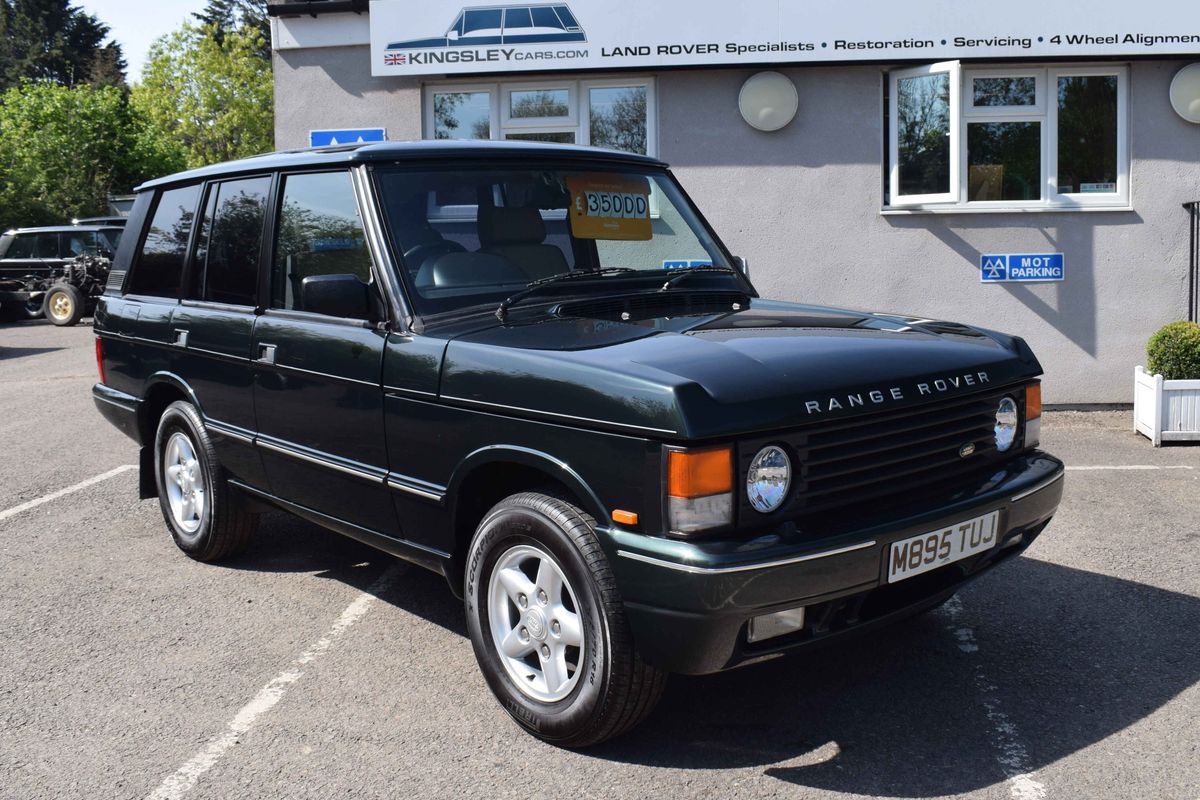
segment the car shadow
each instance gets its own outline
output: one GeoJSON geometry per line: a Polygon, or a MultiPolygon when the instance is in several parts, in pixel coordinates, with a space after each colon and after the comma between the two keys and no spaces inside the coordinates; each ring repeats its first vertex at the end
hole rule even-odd
{"type": "MultiPolygon", "coordinates": [[[[810,652],[712,676],[673,676],[661,704],[646,722],[622,738],[583,752],[584,757],[649,766],[699,770],[758,770],[786,784],[861,795],[916,798],[961,794],[1003,782],[1014,771],[1034,771],[1092,745],[1144,719],[1200,679],[1200,599],[1139,583],[1025,557],[1013,560],[965,589],[949,607],[874,634],[810,652]]],[[[227,565],[235,569],[310,572],[366,590],[394,560],[369,547],[281,514],[268,516],[250,549],[227,565]]],[[[402,566],[402,576],[380,599],[459,635],[467,635],[461,605],[441,577],[414,566],[402,566]]]]}
{"type": "Polygon", "coordinates": [[[5,360],[58,351],[64,349],[60,347],[15,347],[0,345],[0,360],[5,360]]]}

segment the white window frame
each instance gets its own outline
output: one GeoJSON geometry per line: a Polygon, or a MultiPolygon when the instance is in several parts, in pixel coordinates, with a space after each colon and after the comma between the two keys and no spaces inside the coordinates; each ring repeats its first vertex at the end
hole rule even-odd
{"type": "MultiPolygon", "coordinates": [[[[573,81],[560,81],[558,82],[524,83],[504,83],[499,85],[501,124],[505,134],[517,132],[558,132],[566,130],[574,130],[578,125],[578,84],[573,81]],[[567,91],[567,99],[568,114],[562,117],[516,118],[511,116],[511,96],[513,92],[548,91],[563,91],[567,91]]],[[[580,138],[576,133],[576,142],[580,138]]]]}
{"type": "Polygon", "coordinates": [[[955,202],[960,194],[960,158],[962,125],[961,120],[961,66],[957,60],[892,71],[889,76],[889,90],[890,105],[889,130],[890,196],[892,204],[907,206],[955,202]],[[900,182],[899,155],[898,85],[901,80],[942,74],[949,75],[950,132],[949,179],[947,192],[916,195],[908,195],[898,204],[900,182]]]}
{"type": "Polygon", "coordinates": [[[1128,210],[1130,205],[1129,94],[1129,71],[1127,65],[1053,65],[969,68],[953,70],[958,62],[944,62],[910,69],[896,70],[889,74],[889,134],[888,138],[889,194],[883,213],[1015,212],[1081,210],[1128,210]],[[1058,78],[1074,76],[1116,76],[1118,81],[1117,106],[1117,192],[1058,194],[1058,78]],[[904,78],[931,74],[951,72],[951,182],[957,189],[948,193],[900,197],[898,191],[898,106],[896,102],[898,81],[904,78]],[[975,122],[1040,122],[1041,144],[1041,199],[1025,201],[968,201],[969,161],[967,126],[975,122]],[[1036,81],[1036,103],[1032,106],[974,106],[972,80],[981,77],[1034,77],[1036,81]]]}
{"type": "Polygon", "coordinates": [[[582,80],[559,80],[479,83],[436,82],[424,84],[424,115],[423,134],[426,139],[433,139],[435,135],[433,105],[434,95],[438,93],[467,92],[490,92],[490,139],[502,142],[508,133],[543,133],[574,132],[576,144],[590,145],[590,89],[598,88],[645,87],[647,99],[646,135],[648,156],[656,157],[658,150],[657,106],[655,80],[652,76],[632,75],[613,78],[582,80]],[[569,105],[569,118],[513,119],[510,115],[509,92],[549,89],[568,89],[569,105]]]}

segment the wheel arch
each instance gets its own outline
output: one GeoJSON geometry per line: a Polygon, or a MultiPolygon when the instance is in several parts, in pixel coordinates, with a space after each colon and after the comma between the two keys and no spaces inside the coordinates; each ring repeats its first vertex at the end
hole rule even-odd
{"type": "Polygon", "coordinates": [[[547,453],[518,445],[499,444],[480,448],[463,459],[453,473],[445,495],[454,538],[447,578],[455,594],[461,596],[465,556],[477,525],[487,511],[504,498],[521,492],[538,491],[553,495],[573,503],[601,522],[609,517],[606,507],[589,485],[569,464],[547,453]]]}

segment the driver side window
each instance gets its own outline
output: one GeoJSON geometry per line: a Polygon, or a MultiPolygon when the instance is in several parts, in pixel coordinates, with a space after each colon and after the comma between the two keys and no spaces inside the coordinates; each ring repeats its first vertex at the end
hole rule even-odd
{"type": "Polygon", "coordinates": [[[349,173],[345,171],[284,175],[272,275],[272,307],[305,311],[302,297],[303,279],[314,276],[352,274],[365,284],[371,281],[371,259],[366,243],[349,173]]]}

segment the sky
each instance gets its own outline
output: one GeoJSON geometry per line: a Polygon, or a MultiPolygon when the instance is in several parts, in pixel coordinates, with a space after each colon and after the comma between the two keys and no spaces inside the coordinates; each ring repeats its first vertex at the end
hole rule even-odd
{"type": "Polygon", "coordinates": [[[127,64],[127,80],[131,83],[140,81],[142,67],[152,42],[159,37],[174,30],[185,21],[189,20],[192,12],[200,11],[205,6],[205,0],[153,0],[147,3],[136,0],[76,0],[75,5],[96,16],[111,28],[110,36],[121,44],[127,64]]]}

